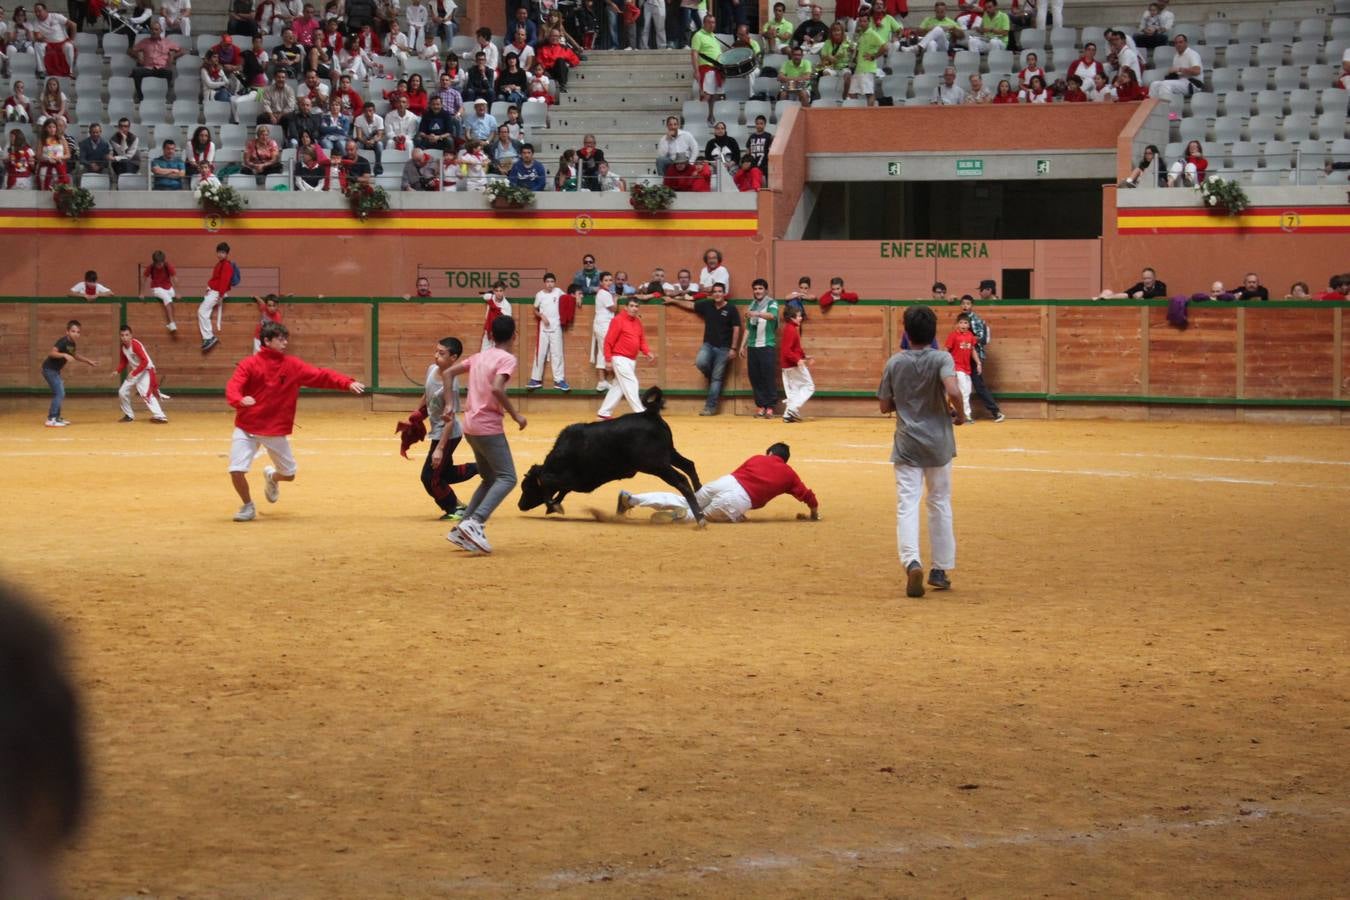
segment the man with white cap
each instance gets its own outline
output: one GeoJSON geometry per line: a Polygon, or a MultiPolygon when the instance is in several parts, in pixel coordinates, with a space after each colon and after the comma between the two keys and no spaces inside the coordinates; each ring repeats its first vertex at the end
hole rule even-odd
{"type": "Polygon", "coordinates": [[[473,103],[472,112],[466,112],[463,118],[465,139],[474,139],[485,142],[489,141],[496,132],[498,124],[495,118],[488,111],[488,103],[484,98],[479,98],[473,103]]]}

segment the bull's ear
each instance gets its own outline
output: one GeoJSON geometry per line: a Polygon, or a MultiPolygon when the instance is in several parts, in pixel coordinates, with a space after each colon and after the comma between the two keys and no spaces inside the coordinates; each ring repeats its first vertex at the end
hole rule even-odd
{"type": "Polygon", "coordinates": [[[533,478],[538,476],[542,466],[538,464],[534,464],[526,471],[526,478],[533,478]]]}

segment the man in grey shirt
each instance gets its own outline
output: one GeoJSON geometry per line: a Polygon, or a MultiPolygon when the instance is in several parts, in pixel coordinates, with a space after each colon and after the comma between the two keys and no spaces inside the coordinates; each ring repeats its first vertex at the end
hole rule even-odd
{"type": "Polygon", "coordinates": [[[951,505],[951,462],[956,454],[953,421],[963,423],[962,402],[951,354],[932,347],[937,325],[936,313],[924,305],[906,308],[903,327],[911,348],[895,354],[887,361],[877,395],[882,413],[895,412],[897,421],[892,455],[898,496],[897,531],[900,558],[906,572],[907,597],[921,597],[925,594],[920,548],[920,502],[926,485],[932,567],[927,583],[940,591],[951,587],[946,571],[954,568],[956,551],[951,505]]]}
{"type": "Polygon", "coordinates": [[[452,396],[446,398],[443,373],[461,357],[463,348],[460,339],[447,337],[438,342],[433,363],[429,366],[425,381],[424,398],[431,445],[421,473],[421,480],[427,492],[442,510],[441,520],[459,521],[463,516],[463,508],[451,486],[477,476],[478,470],[475,463],[454,464],[453,454],[463,435],[459,418],[460,402],[457,378],[452,379],[452,396]],[[445,428],[450,430],[449,440],[439,460],[433,460],[445,428]]]}

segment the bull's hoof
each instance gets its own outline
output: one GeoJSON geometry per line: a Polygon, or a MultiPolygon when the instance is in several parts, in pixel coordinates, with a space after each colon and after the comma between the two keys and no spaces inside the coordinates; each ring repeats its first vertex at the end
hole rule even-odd
{"type": "Polygon", "coordinates": [[[564,510],[561,503],[548,503],[546,506],[546,514],[553,514],[564,515],[564,510]]]}

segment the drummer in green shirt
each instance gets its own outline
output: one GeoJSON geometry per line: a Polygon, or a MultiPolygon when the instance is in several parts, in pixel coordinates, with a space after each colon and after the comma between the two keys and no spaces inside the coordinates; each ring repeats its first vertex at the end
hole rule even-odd
{"type": "Polygon", "coordinates": [[[847,39],[842,22],[837,21],[831,26],[829,38],[820,46],[820,75],[839,76],[843,78],[844,94],[847,96],[853,67],[854,47],[847,39]]]}
{"type": "Polygon", "coordinates": [[[997,0],[984,0],[983,7],[984,11],[979,28],[978,34],[968,34],[969,49],[983,54],[991,49],[1006,49],[1011,26],[1010,16],[999,9],[997,0]]]}
{"type": "Polygon", "coordinates": [[[796,26],[785,18],[786,7],[784,3],[778,2],[773,5],[773,17],[765,25],[762,32],[768,46],[768,52],[779,52],[780,47],[786,49],[789,45],[796,26]]]}
{"type": "Polygon", "coordinates": [[[916,46],[902,47],[903,50],[912,51],[918,49],[928,52],[945,54],[957,44],[965,35],[955,20],[948,16],[946,3],[938,2],[934,8],[934,15],[927,17],[920,23],[919,31],[923,35],[916,46]]]}
{"type": "MultiPolygon", "coordinates": [[[[889,41],[889,33],[883,20],[881,27],[874,27],[870,25],[860,33],[857,40],[855,73],[850,83],[848,96],[853,97],[865,96],[868,106],[876,106],[875,88],[876,74],[878,70],[878,60],[885,55],[889,41]]],[[[883,18],[889,18],[881,9],[883,18]]]]}
{"type": "Polygon", "coordinates": [[[691,61],[700,90],[700,100],[706,101],[708,108],[708,126],[715,125],[714,103],[725,96],[723,84],[724,80],[717,64],[722,54],[722,45],[715,35],[716,21],[714,15],[704,15],[702,28],[694,33],[690,39],[691,61]]]}
{"type": "Polygon", "coordinates": [[[805,59],[802,48],[798,46],[792,48],[790,57],[780,68],[778,78],[780,85],[779,100],[789,99],[794,94],[803,106],[809,106],[811,101],[811,89],[814,70],[812,63],[805,59]]]}

